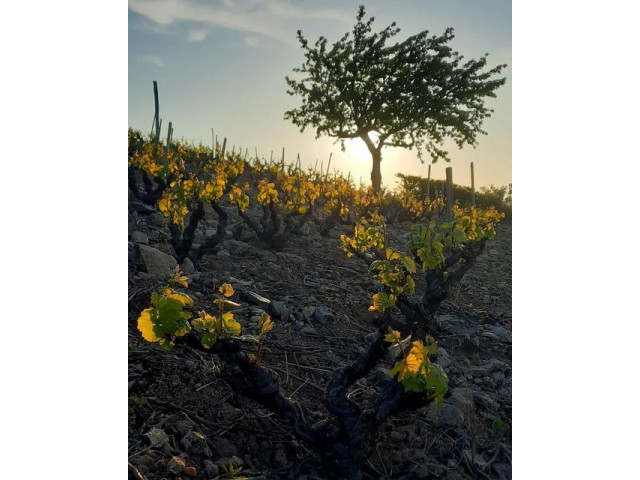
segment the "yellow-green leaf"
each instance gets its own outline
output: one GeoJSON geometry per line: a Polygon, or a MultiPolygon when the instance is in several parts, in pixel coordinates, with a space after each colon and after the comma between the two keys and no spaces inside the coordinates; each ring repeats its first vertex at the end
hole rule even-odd
{"type": "Polygon", "coordinates": [[[410,276],[407,276],[406,280],[409,287],[410,294],[413,295],[415,292],[415,283],[414,279],[410,276]]]}
{"type": "Polygon", "coordinates": [[[225,297],[231,297],[235,292],[232,286],[233,285],[227,284],[229,283],[225,283],[219,288],[219,292],[225,297]]]}
{"type": "Polygon", "coordinates": [[[154,325],[151,320],[151,312],[156,309],[150,308],[143,310],[138,320],[138,328],[141,333],[144,339],[150,342],[157,342],[160,340],[155,334],[153,330],[154,325]]]}
{"type": "Polygon", "coordinates": [[[270,316],[264,312],[261,315],[258,326],[260,331],[260,335],[263,335],[270,331],[274,328],[274,324],[271,320],[270,316]]]}
{"type": "Polygon", "coordinates": [[[400,258],[400,254],[396,251],[390,248],[387,248],[385,252],[385,256],[387,260],[395,260],[400,258]]]}
{"type": "Polygon", "coordinates": [[[167,298],[173,299],[178,301],[183,304],[181,305],[189,306],[193,306],[194,302],[190,297],[185,294],[183,294],[178,292],[174,292],[167,295],[167,298]]]}
{"type": "Polygon", "coordinates": [[[384,339],[386,342],[393,343],[401,337],[400,332],[396,331],[397,330],[393,330],[390,332],[386,334],[388,335],[385,335],[384,339]]]}
{"type": "Polygon", "coordinates": [[[241,324],[233,319],[233,313],[229,312],[225,312],[222,316],[222,325],[224,330],[229,333],[233,334],[237,336],[240,335],[241,329],[241,324]]]}

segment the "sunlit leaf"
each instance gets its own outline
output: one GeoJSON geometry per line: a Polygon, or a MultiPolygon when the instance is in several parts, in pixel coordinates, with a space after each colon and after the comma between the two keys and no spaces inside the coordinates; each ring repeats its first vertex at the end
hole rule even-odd
{"type": "Polygon", "coordinates": [[[233,285],[227,284],[229,283],[225,283],[219,288],[219,292],[226,297],[231,297],[235,292],[232,286],[233,285]]]}
{"type": "Polygon", "coordinates": [[[270,331],[274,328],[274,324],[271,320],[270,316],[264,312],[262,312],[258,325],[260,335],[263,335],[270,331]]]}
{"type": "Polygon", "coordinates": [[[401,261],[406,270],[411,273],[415,273],[416,271],[416,267],[415,262],[411,258],[407,256],[403,256],[401,261]]]}
{"type": "Polygon", "coordinates": [[[410,296],[411,294],[412,296],[415,292],[415,283],[414,279],[410,276],[407,276],[406,280],[409,287],[410,296]]]}
{"type": "Polygon", "coordinates": [[[392,331],[386,334],[384,338],[385,342],[393,343],[400,338],[401,335],[399,331],[393,330],[392,331]]]}
{"type": "Polygon", "coordinates": [[[387,248],[385,252],[385,258],[388,260],[395,260],[400,258],[400,254],[396,251],[390,248],[387,248]]]}
{"type": "Polygon", "coordinates": [[[241,329],[241,324],[233,319],[233,313],[229,312],[225,312],[222,316],[222,325],[225,332],[232,334],[236,336],[240,335],[241,329]]]}
{"type": "Polygon", "coordinates": [[[185,294],[183,294],[178,292],[174,292],[172,293],[167,295],[167,298],[173,299],[178,301],[181,303],[186,306],[193,306],[194,302],[190,297],[185,294]]]}
{"type": "Polygon", "coordinates": [[[144,339],[150,342],[157,342],[159,339],[155,334],[153,330],[154,325],[151,320],[151,312],[155,310],[155,309],[150,308],[143,310],[143,311],[138,319],[138,328],[142,335],[144,339]]]}

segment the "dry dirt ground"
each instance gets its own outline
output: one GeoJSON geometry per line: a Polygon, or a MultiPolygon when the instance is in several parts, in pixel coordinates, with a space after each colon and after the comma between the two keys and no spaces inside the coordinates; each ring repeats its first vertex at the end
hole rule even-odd
{"type": "MultiPolygon", "coordinates": [[[[136,243],[143,242],[166,253],[172,254],[165,220],[157,214],[142,216],[129,212],[129,347],[128,394],[129,478],[163,479],[188,478],[208,479],[223,478],[230,462],[243,467],[242,476],[258,479],[330,479],[315,453],[293,437],[287,422],[233,391],[220,377],[218,359],[180,345],[167,353],[143,341],[135,326],[140,310],[149,306],[150,294],[164,282],[144,271],[136,243]]],[[[437,360],[449,375],[449,391],[439,415],[432,406],[392,415],[380,427],[374,451],[363,467],[364,479],[423,479],[511,478],[511,225],[504,224],[463,280],[452,288],[437,317],[439,350],[437,360]]],[[[306,420],[321,422],[328,414],[322,402],[324,389],[335,369],[353,360],[367,345],[374,329],[368,308],[372,294],[379,288],[359,259],[348,259],[340,249],[339,233],[353,233],[347,225],[333,230],[328,238],[320,236],[311,221],[305,235],[293,238],[280,253],[265,248],[246,230],[234,238],[229,234],[216,253],[206,255],[191,275],[188,292],[196,302],[196,308],[213,311],[213,293],[222,282],[230,282],[238,292],[233,298],[244,305],[235,312],[246,333],[252,332],[262,306],[248,300],[252,291],[274,302],[279,315],[271,315],[276,325],[262,349],[262,364],[278,372],[284,394],[301,404],[306,420]]],[[[386,376],[393,363],[389,359],[350,389],[349,399],[360,402],[374,395],[376,379],[386,376]]],[[[399,246],[406,240],[407,224],[390,225],[391,240],[399,246]]],[[[203,228],[215,228],[216,220],[210,211],[203,228]]]]}

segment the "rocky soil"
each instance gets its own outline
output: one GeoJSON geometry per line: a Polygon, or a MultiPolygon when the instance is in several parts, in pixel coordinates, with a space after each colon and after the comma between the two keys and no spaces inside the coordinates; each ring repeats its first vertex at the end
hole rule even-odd
{"type": "MultiPolygon", "coordinates": [[[[235,394],[220,377],[218,358],[177,345],[172,352],[164,352],[143,341],[135,327],[140,311],[148,306],[151,292],[163,285],[167,274],[175,264],[164,217],[157,214],[142,216],[129,212],[129,419],[129,477],[137,479],[224,479],[229,463],[242,467],[242,476],[255,479],[329,479],[315,453],[294,438],[287,423],[252,401],[235,394]]],[[[450,299],[443,303],[436,321],[440,330],[437,362],[448,372],[450,389],[439,414],[433,405],[390,417],[380,428],[376,447],[363,468],[365,479],[424,479],[511,478],[511,225],[503,224],[476,264],[450,292],[450,299]]],[[[197,309],[213,310],[213,293],[222,282],[230,282],[238,292],[233,298],[244,305],[234,312],[248,334],[253,330],[261,310],[269,311],[276,325],[263,347],[263,364],[279,373],[284,394],[301,404],[307,420],[319,422],[328,415],[322,401],[324,389],[335,369],[351,361],[364,350],[374,331],[368,306],[378,286],[359,259],[348,259],[340,249],[339,234],[353,232],[346,226],[333,230],[328,238],[320,236],[313,221],[279,253],[265,248],[246,229],[239,232],[237,215],[230,209],[229,235],[214,253],[205,255],[196,268],[188,260],[182,267],[191,280],[187,291],[195,300],[197,309]]],[[[375,380],[387,375],[393,361],[389,359],[351,389],[348,398],[358,402],[373,396],[375,380]]],[[[407,224],[390,225],[391,240],[399,246],[406,240],[407,224]]],[[[201,242],[206,230],[215,230],[215,215],[208,211],[204,227],[196,240],[201,242]]]]}

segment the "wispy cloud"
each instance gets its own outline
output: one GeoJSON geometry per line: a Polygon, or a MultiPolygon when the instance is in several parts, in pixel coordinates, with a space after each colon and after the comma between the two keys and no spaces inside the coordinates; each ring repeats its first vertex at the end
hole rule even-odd
{"type": "Polygon", "coordinates": [[[257,36],[249,36],[244,38],[245,43],[246,45],[251,47],[255,47],[259,46],[261,42],[261,38],[257,36]]]}
{"type": "Polygon", "coordinates": [[[187,40],[191,42],[199,42],[203,41],[206,37],[208,33],[208,31],[203,29],[198,29],[200,30],[192,30],[188,32],[187,36],[187,40]]]}
{"type": "Polygon", "coordinates": [[[142,62],[151,64],[160,68],[164,68],[165,64],[163,59],[157,56],[149,55],[142,55],[140,59],[142,62]]]}
{"type": "Polygon", "coordinates": [[[176,33],[172,30],[170,26],[154,22],[145,17],[141,17],[133,26],[133,29],[143,32],[148,33],[163,35],[175,35],[176,33]]]}
{"type": "MultiPolygon", "coordinates": [[[[250,34],[249,38],[257,35],[275,39],[281,42],[298,45],[293,34],[298,27],[290,21],[301,19],[322,20],[350,25],[352,21],[352,15],[330,8],[318,8],[314,6],[304,6],[294,5],[277,0],[221,0],[215,3],[210,1],[203,3],[197,0],[129,0],[129,8],[151,22],[161,26],[168,26],[178,22],[189,22],[195,25],[224,28],[250,34]]],[[[191,40],[191,33],[205,31],[194,29],[187,38],[191,41],[201,41],[206,34],[201,38],[195,35],[200,40],[191,40]]]]}

